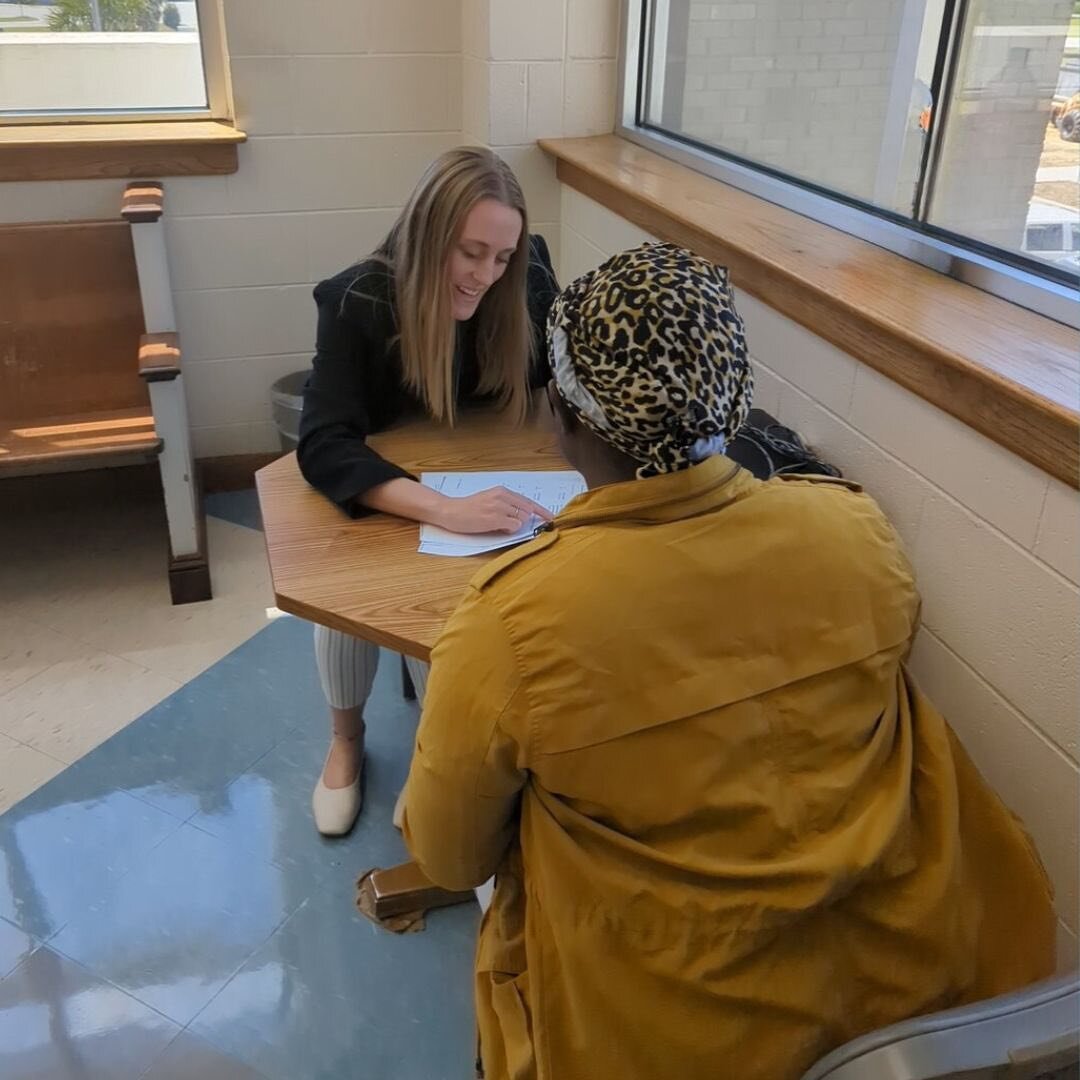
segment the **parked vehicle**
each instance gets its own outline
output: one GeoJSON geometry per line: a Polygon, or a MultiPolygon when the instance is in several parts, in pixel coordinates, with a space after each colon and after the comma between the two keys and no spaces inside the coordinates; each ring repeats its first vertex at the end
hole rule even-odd
{"type": "Polygon", "coordinates": [[[1080,213],[1077,209],[1043,199],[1033,198],[1029,206],[1021,252],[1041,261],[1064,266],[1068,269],[1076,267],[1068,264],[1080,254],[1080,213]]]}
{"type": "Polygon", "coordinates": [[[1080,91],[1067,99],[1053,104],[1051,112],[1051,119],[1063,139],[1073,142],[1080,142],[1080,91]]]}

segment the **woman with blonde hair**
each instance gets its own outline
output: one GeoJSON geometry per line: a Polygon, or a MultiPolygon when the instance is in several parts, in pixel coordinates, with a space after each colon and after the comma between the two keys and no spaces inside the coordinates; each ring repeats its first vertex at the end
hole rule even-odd
{"type": "MultiPolygon", "coordinates": [[[[298,463],[306,480],[351,516],[383,512],[465,533],[518,530],[523,519],[547,511],[504,487],[455,500],[424,487],[399,466],[379,456],[365,440],[410,412],[453,426],[460,404],[481,401],[521,419],[527,411],[531,391],[546,381],[544,322],[558,288],[544,239],[529,235],[524,196],[509,166],[490,150],[465,147],[446,152],[427,169],[386,239],[372,255],[315,287],[319,324],[313,370],[305,388],[298,449],[298,463]]],[[[326,836],[349,832],[362,805],[363,713],[379,657],[377,646],[317,625],[314,646],[321,682],[332,713],[332,744],[312,800],[316,827],[326,836]]],[[[421,696],[427,667],[410,661],[410,672],[421,696]]]]}

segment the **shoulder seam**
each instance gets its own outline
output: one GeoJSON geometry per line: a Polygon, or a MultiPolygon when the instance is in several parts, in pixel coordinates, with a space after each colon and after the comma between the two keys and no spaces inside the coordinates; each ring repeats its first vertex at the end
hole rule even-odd
{"type": "Polygon", "coordinates": [[[844,488],[855,493],[863,493],[863,486],[857,482],[843,477],[838,477],[820,474],[783,473],[774,474],[774,478],[786,481],[802,481],[817,485],[829,485],[844,488]]]}

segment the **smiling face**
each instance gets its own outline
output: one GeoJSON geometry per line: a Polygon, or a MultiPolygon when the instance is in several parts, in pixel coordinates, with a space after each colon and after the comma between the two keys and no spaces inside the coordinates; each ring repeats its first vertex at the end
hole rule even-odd
{"type": "Polygon", "coordinates": [[[494,199],[486,198],[476,203],[467,215],[460,236],[449,254],[448,269],[453,318],[457,321],[466,321],[474,315],[485,293],[503,275],[518,245],[522,229],[522,218],[519,212],[494,199]]]}

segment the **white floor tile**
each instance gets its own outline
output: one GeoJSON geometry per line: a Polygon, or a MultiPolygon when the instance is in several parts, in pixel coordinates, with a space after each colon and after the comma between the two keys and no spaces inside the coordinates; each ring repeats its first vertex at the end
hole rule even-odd
{"type": "Polygon", "coordinates": [[[0,698],[0,731],[61,761],[72,763],[177,689],[181,682],[104,652],[92,652],[80,657],[56,663],[0,698]]]}
{"type": "Polygon", "coordinates": [[[266,603],[225,621],[219,612],[208,612],[205,618],[196,617],[183,624],[166,624],[150,629],[136,645],[119,653],[122,658],[183,684],[197,676],[267,625],[266,603]]]}
{"type": "Polygon", "coordinates": [[[64,763],[21,743],[0,734],[0,814],[57,774],[65,767],[64,763]]]}
{"type": "Polygon", "coordinates": [[[83,643],[52,628],[34,623],[24,618],[0,614],[0,697],[59,661],[72,659],[86,651],[83,643]]]}

